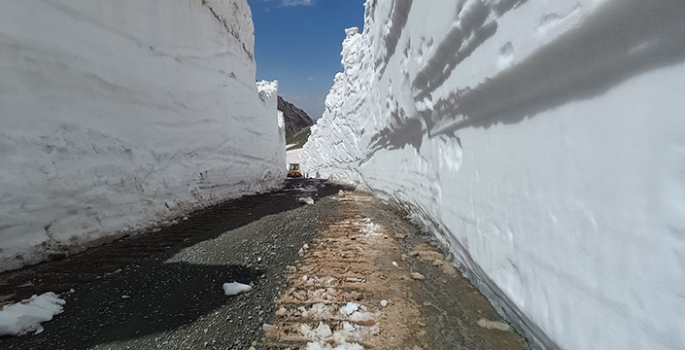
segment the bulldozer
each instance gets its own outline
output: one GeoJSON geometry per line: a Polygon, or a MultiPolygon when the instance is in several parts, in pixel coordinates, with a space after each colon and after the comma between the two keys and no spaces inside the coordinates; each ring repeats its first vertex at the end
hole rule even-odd
{"type": "Polygon", "coordinates": [[[300,164],[298,163],[290,163],[289,166],[289,170],[287,176],[287,177],[292,178],[300,178],[303,176],[300,168],[300,164]]]}

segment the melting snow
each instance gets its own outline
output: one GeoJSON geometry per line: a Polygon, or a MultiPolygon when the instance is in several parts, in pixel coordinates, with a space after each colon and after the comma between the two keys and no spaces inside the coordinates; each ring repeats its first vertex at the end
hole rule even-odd
{"type": "Polygon", "coordinates": [[[307,344],[306,350],[364,350],[364,347],[358,344],[352,343],[344,343],[334,347],[327,343],[323,342],[311,342],[307,344]]]}
{"type": "Polygon", "coordinates": [[[253,288],[252,286],[244,284],[234,282],[232,283],[225,283],[223,286],[224,293],[228,296],[232,296],[251,291],[253,288]]]}
{"type": "Polygon", "coordinates": [[[367,235],[372,236],[379,236],[383,234],[379,231],[381,230],[381,226],[372,222],[371,221],[370,219],[366,218],[365,221],[366,222],[360,229],[361,232],[367,235]]]}
{"type": "Polygon", "coordinates": [[[299,198],[299,202],[305,204],[309,205],[313,205],[314,204],[314,200],[310,197],[305,197],[303,198],[299,198]]]}
{"type": "Polygon", "coordinates": [[[359,305],[356,303],[352,302],[348,302],[346,305],[340,308],[340,313],[344,315],[350,315],[359,310],[359,305]]]}
{"type": "Polygon", "coordinates": [[[314,340],[323,340],[332,336],[333,334],[332,330],[331,330],[330,326],[322,322],[320,322],[317,328],[313,329],[307,324],[302,324],[300,331],[303,337],[307,339],[314,340]]]}
{"type": "Polygon", "coordinates": [[[19,336],[31,333],[40,334],[43,330],[41,323],[52,320],[54,316],[63,312],[63,307],[66,302],[55,294],[51,292],[38,296],[34,296],[27,300],[18,303],[5,306],[0,311],[0,336],[19,336]]]}

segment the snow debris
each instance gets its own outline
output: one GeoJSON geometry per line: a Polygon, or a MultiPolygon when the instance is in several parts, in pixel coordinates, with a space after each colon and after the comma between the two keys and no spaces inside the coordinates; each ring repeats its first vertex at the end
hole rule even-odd
{"type": "Polygon", "coordinates": [[[314,204],[314,200],[310,197],[301,197],[303,198],[299,198],[299,202],[303,204],[312,205],[314,204]]]}
{"type": "Polygon", "coordinates": [[[349,302],[344,306],[342,306],[339,310],[340,313],[347,316],[351,315],[355,312],[359,310],[359,304],[353,302],[349,302]]]}
{"type": "Polygon", "coordinates": [[[264,323],[266,324],[263,324],[262,328],[265,333],[270,333],[270,332],[275,330],[277,328],[273,325],[269,324],[264,323]]]}
{"type": "Polygon", "coordinates": [[[452,264],[446,263],[441,266],[441,270],[446,274],[451,275],[449,276],[454,276],[458,275],[458,271],[457,270],[452,264]]]}
{"type": "Polygon", "coordinates": [[[482,318],[476,323],[481,327],[486,329],[490,329],[502,331],[509,331],[511,327],[507,324],[502,322],[488,320],[484,318],[482,318]]]}
{"type": "Polygon", "coordinates": [[[313,277],[309,277],[306,279],[302,279],[306,281],[308,285],[317,285],[315,284],[322,285],[332,287],[336,285],[337,279],[333,277],[329,276],[325,277],[319,277],[315,276],[313,277]]]}
{"type": "Polygon", "coordinates": [[[381,300],[381,302],[380,303],[382,307],[387,307],[389,303],[387,300],[381,300]]]}
{"type": "Polygon", "coordinates": [[[282,316],[286,316],[288,314],[288,310],[284,307],[282,307],[278,310],[276,311],[276,315],[282,317],[282,316]]]}
{"type": "Polygon", "coordinates": [[[303,249],[306,250],[310,249],[309,245],[305,243],[303,246],[303,249]]]}
{"type": "Polygon", "coordinates": [[[63,307],[66,303],[64,300],[59,298],[55,293],[50,292],[37,296],[35,295],[30,298],[19,303],[4,306],[0,311],[0,336],[21,336],[31,333],[38,334],[43,331],[42,323],[52,320],[54,316],[63,312],[63,307]]]}
{"type": "Polygon", "coordinates": [[[360,340],[369,335],[375,335],[379,334],[380,330],[378,326],[375,321],[371,322],[361,322],[366,324],[354,324],[347,321],[342,322],[343,330],[349,334],[352,338],[360,340]]]}
{"type": "Polygon", "coordinates": [[[318,303],[313,305],[308,309],[304,307],[297,308],[301,316],[305,318],[331,318],[335,308],[322,303],[318,303]]]}
{"type": "Polygon", "coordinates": [[[364,282],[364,280],[363,278],[353,277],[346,277],[345,281],[355,283],[364,282]]]}
{"type": "Polygon", "coordinates": [[[300,332],[302,336],[306,339],[311,340],[324,340],[332,336],[333,332],[328,324],[321,322],[320,321],[318,327],[312,329],[309,324],[302,324],[300,327],[300,332]]]}
{"type": "Polygon", "coordinates": [[[382,234],[381,232],[380,234],[381,226],[370,221],[370,219],[367,219],[367,223],[363,226],[360,229],[361,232],[367,235],[372,236],[381,236],[382,234]]]}
{"type": "Polygon", "coordinates": [[[399,268],[399,266],[397,262],[395,261],[393,261],[392,264],[394,266],[398,268],[399,268]]]}
{"type": "Polygon", "coordinates": [[[425,276],[417,272],[412,272],[411,274],[411,278],[415,280],[424,280],[426,279],[425,276]]]}
{"type": "Polygon", "coordinates": [[[122,294],[121,299],[129,299],[132,297],[128,295],[123,295],[122,294]]]}
{"type": "Polygon", "coordinates": [[[231,283],[227,283],[223,284],[223,289],[226,296],[232,296],[251,291],[253,288],[252,286],[235,282],[231,283]]]}
{"type": "Polygon", "coordinates": [[[306,350],[364,350],[365,348],[359,344],[353,343],[343,343],[335,347],[325,342],[311,342],[307,344],[306,350]]]}
{"type": "Polygon", "coordinates": [[[349,320],[361,325],[370,326],[375,324],[375,320],[373,315],[371,312],[363,311],[357,311],[355,312],[349,316],[349,320]]]}

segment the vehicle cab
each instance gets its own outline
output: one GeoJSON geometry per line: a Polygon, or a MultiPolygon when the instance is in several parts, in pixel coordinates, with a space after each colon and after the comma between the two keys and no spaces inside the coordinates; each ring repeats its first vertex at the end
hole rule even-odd
{"type": "Polygon", "coordinates": [[[292,178],[298,178],[302,177],[302,173],[300,168],[300,164],[298,163],[290,163],[289,166],[289,170],[287,176],[287,177],[292,178]]]}

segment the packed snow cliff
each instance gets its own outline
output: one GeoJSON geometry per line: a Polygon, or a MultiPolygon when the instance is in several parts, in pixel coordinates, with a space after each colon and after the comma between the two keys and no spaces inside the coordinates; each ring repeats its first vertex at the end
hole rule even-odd
{"type": "Polygon", "coordinates": [[[303,151],[303,169],[311,175],[355,182],[407,207],[421,223],[432,229],[452,250],[461,269],[487,295],[536,348],[589,350],[685,348],[685,127],[685,2],[678,0],[649,1],[637,0],[526,1],[522,0],[368,0],[363,34],[349,28],[342,52],[344,72],[338,74],[326,102],[326,110],[303,151]]]}
{"type": "Polygon", "coordinates": [[[276,83],[261,83],[259,93],[255,84],[254,33],[251,13],[246,0],[175,0],[163,1],[52,0],[48,1],[2,1],[0,12],[0,270],[11,269],[91,245],[165,221],[225,199],[278,187],[284,175],[284,130],[279,130],[276,83]]]}

